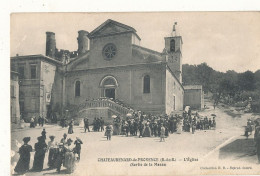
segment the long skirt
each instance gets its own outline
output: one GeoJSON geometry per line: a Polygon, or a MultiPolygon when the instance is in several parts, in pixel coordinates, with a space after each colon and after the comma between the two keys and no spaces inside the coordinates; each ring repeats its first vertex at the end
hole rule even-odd
{"type": "Polygon", "coordinates": [[[68,174],[69,173],[73,173],[75,169],[75,164],[76,158],[74,153],[72,152],[66,152],[65,155],[64,167],[68,168],[67,169],[68,174]]]}
{"type": "Polygon", "coordinates": [[[57,157],[57,149],[53,148],[50,148],[48,158],[48,165],[50,168],[54,168],[55,166],[55,161],[57,157]]]}
{"type": "Polygon", "coordinates": [[[62,165],[64,157],[65,156],[61,153],[57,153],[57,156],[54,163],[55,168],[56,168],[60,169],[62,165]]]}
{"type": "Polygon", "coordinates": [[[151,137],[151,131],[150,127],[145,127],[143,134],[143,137],[151,137]]]}
{"type": "Polygon", "coordinates": [[[42,171],[44,162],[45,154],[46,153],[41,151],[39,152],[35,152],[33,166],[33,170],[38,171],[42,171]]]}
{"type": "Polygon", "coordinates": [[[114,131],[113,129],[113,135],[119,135],[121,131],[121,127],[119,126],[115,126],[113,127],[114,131]]]}
{"type": "Polygon", "coordinates": [[[68,130],[68,134],[72,134],[73,132],[73,127],[70,126],[68,130]]]}
{"type": "Polygon", "coordinates": [[[177,127],[177,134],[181,134],[182,132],[182,124],[178,124],[177,127]]]}
{"type": "Polygon", "coordinates": [[[16,166],[14,170],[15,172],[23,174],[24,173],[28,171],[29,169],[30,160],[30,156],[28,157],[20,157],[16,166]]]}
{"type": "Polygon", "coordinates": [[[30,122],[30,128],[34,128],[35,127],[35,123],[34,122],[30,122]]]}

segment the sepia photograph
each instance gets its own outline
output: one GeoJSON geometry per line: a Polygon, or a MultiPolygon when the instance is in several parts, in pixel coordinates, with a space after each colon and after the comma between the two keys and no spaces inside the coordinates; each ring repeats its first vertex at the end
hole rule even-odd
{"type": "Polygon", "coordinates": [[[260,11],[234,12],[137,12],[47,13],[10,13],[10,20],[10,171],[12,175],[38,176],[43,175],[103,176],[142,175],[260,175],[260,11]]]}

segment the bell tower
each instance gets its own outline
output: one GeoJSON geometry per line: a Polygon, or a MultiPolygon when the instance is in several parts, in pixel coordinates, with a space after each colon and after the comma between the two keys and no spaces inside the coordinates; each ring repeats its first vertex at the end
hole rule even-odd
{"type": "Polygon", "coordinates": [[[182,46],[183,42],[182,41],[182,37],[180,36],[173,36],[171,37],[165,37],[165,49],[164,51],[166,55],[166,61],[168,65],[172,72],[173,72],[180,82],[181,84],[182,82],[182,46]]]}

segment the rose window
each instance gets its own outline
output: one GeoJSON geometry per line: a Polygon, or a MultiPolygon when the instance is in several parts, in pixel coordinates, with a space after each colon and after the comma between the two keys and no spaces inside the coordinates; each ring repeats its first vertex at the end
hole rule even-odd
{"type": "Polygon", "coordinates": [[[117,52],[115,45],[113,44],[107,44],[103,49],[103,55],[106,60],[111,60],[116,54],[116,50],[117,52]]]}

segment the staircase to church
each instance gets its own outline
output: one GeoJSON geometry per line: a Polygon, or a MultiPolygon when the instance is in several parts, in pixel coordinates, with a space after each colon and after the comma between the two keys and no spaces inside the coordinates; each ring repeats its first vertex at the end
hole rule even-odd
{"type": "Polygon", "coordinates": [[[126,114],[134,112],[133,111],[133,109],[132,109],[121,102],[120,103],[118,102],[113,101],[107,98],[99,98],[101,99],[92,100],[88,100],[80,105],[79,104],[78,111],[78,117],[80,118],[84,118],[86,117],[92,120],[97,117],[103,117],[107,121],[111,121],[113,120],[112,116],[115,115],[126,116],[126,114]]]}

